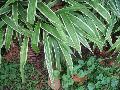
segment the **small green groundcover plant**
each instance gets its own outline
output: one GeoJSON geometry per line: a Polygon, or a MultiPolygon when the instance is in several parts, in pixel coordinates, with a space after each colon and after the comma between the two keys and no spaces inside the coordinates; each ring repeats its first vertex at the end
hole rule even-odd
{"type": "MultiPolygon", "coordinates": [[[[25,67],[25,71],[26,77],[25,75],[26,83],[23,84],[21,81],[20,73],[19,68],[20,67],[18,63],[15,63],[11,62],[13,63],[7,62],[6,61],[1,65],[0,72],[0,90],[40,90],[38,89],[43,90],[49,90],[49,87],[46,86],[45,88],[45,86],[40,88],[38,86],[39,82],[42,80],[41,76],[38,72],[33,66],[34,65],[28,64],[27,63],[25,67]]],[[[43,82],[46,83],[48,82],[43,82]]]]}
{"type": "Polygon", "coordinates": [[[119,82],[120,78],[120,70],[119,66],[118,66],[114,63],[113,62],[112,66],[108,66],[104,65],[101,63],[100,64],[101,60],[102,59],[96,59],[96,58],[92,56],[92,57],[88,58],[90,59],[84,60],[78,60],[78,64],[74,66],[74,71],[73,73],[77,75],[79,80],[77,83],[74,77],[74,79],[72,78],[71,77],[69,73],[63,75],[62,78],[62,85],[64,89],[65,90],[119,90],[120,86],[119,87],[120,81],[119,82]],[[83,79],[85,81],[82,81],[82,76],[83,77],[85,78],[87,75],[87,79],[83,79]]]}

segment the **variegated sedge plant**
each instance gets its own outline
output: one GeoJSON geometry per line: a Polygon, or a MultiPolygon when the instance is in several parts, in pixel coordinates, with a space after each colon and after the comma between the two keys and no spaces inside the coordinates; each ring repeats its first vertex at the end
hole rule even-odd
{"type": "MultiPolygon", "coordinates": [[[[89,45],[89,42],[93,42],[95,46],[99,46],[98,47],[101,51],[103,50],[103,46],[105,46],[108,41],[111,46],[110,51],[114,49],[118,52],[119,50],[120,44],[120,40],[119,36],[115,43],[112,42],[111,34],[114,33],[120,32],[120,29],[115,30],[113,29],[115,25],[119,19],[120,15],[120,5],[119,7],[120,1],[118,0],[112,0],[114,1],[108,0],[107,2],[104,0],[63,0],[65,1],[59,0],[49,0],[49,1],[45,3],[40,0],[6,0],[0,9],[0,48],[2,48],[4,44],[5,45],[6,49],[9,49],[12,41],[12,36],[20,38],[19,39],[20,44],[21,42],[21,36],[25,36],[24,37],[22,41],[20,55],[20,69],[21,73],[22,81],[25,82],[24,73],[24,67],[26,63],[27,59],[28,45],[29,40],[31,40],[31,45],[34,51],[38,53],[39,53],[38,43],[43,42],[44,46],[45,60],[50,80],[53,82],[55,78],[54,73],[56,70],[61,71],[61,64],[65,59],[68,72],[69,70],[72,75],[73,66],[72,55],[74,54],[72,50],[75,50],[79,53],[80,57],[82,52],[81,49],[81,45],[83,45],[87,48],[92,52],[92,50],[89,45]],[[63,2],[67,4],[62,8],[54,12],[53,12],[51,8],[53,6],[59,2],[63,2]],[[40,30],[42,30],[43,37],[41,39],[40,36],[40,30]],[[4,37],[4,33],[3,32],[5,27],[6,27],[5,38],[2,37],[4,37]],[[53,68],[53,62],[55,62],[55,68],[53,68]],[[12,32],[14,31],[15,33],[12,32]]],[[[0,65],[1,63],[1,55],[0,57],[0,65]]]]}

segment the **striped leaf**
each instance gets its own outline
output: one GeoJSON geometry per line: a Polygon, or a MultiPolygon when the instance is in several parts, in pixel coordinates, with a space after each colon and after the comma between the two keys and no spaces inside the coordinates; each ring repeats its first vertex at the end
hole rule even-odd
{"type": "MultiPolygon", "coordinates": [[[[109,21],[111,17],[109,11],[97,1],[85,1],[85,2],[95,9],[109,24],[109,21]]],[[[78,2],[76,2],[73,0],[67,0],[65,1],[72,5],[75,6],[73,5],[78,5],[78,2]]]]}
{"type": "Polygon", "coordinates": [[[71,14],[68,15],[71,21],[79,27],[83,29],[81,30],[83,30],[90,35],[94,37],[96,37],[94,30],[87,25],[83,20],[82,22],[82,19],[75,16],[71,14]]]}
{"type": "Polygon", "coordinates": [[[1,53],[1,49],[3,45],[3,33],[1,29],[0,28],[0,68],[1,66],[2,61],[1,60],[2,60],[1,53]]]}
{"type": "Polygon", "coordinates": [[[111,18],[111,16],[108,10],[98,2],[90,1],[92,2],[86,2],[95,9],[105,20],[109,23],[109,22],[111,18]]]}
{"type": "Polygon", "coordinates": [[[63,27],[63,25],[60,20],[57,16],[48,6],[41,2],[42,3],[38,3],[37,7],[40,12],[47,18],[48,18],[49,21],[55,26],[58,31],[58,32],[62,38],[63,41],[67,42],[66,36],[64,32],[63,31],[62,25],[63,27]]]}
{"type": "Polygon", "coordinates": [[[54,81],[53,71],[52,62],[51,49],[49,40],[49,36],[48,38],[46,34],[44,36],[44,49],[45,57],[45,61],[47,66],[48,74],[49,72],[49,77],[52,83],[52,86],[54,81]]]}
{"type": "Polygon", "coordinates": [[[5,22],[4,21],[0,21],[0,27],[1,29],[3,25],[4,27],[5,22]]]}
{"type": "Polygon", "coordinates": [[[120,6],[120,1],[118,0],[109,0],[108,5],[110,6],[110,10],[119,18],[120,18],[120,8],[119,4],[120,6]]]}
{"type": "MultiPolygon", "coordinates": [[[[18,2],[15,2],[12,6],[12,17],[16,25],[18,26],[18,2]]],[[[14,32],[14,37],[17,38],[18,38],[19,34],[20,33],[14,32]]]]}
{"type": "Polygon", "coordinates": [[[4,6],[5,7],[12,3],[13,3],[17,0],[7,0],[7,1],[4,6]]]}
{"type": "Polygon", "coordinates": [[[31,44],[33,49],[36,53],[40,53],[38,52],[40,51],[38,47],[38,43],[40,42],[39,35],[40,37],[40,30],[41,24],[39,23],[38,22],[35,26],[34,31],[31,38],[31,44]]]}
{"type": "Polygon", "coordinates": [[[79,11],[86,15],[87,16],[91,19],[92,19],[95,24],[98,28],[103,34],[104,36],[105,34],[105,28],[106,30],[105,25],[93,14],[89,9],[88,10],[86,6],[79,3],[75,4],[77,3],[74,4],[74,2],[69,1],[69,4],[73,5],[59,10],[57,12],[58,14],[62,13],[75,11],[79,11]]]}
{"type": "Polygon", "coordinates": [[[21,17],[20,20],[21,18],[23,22],[26,23],[27,21],[26,22],[27,16],[27,14],[24,10],[23,6],[19,3],[18,6],[18,12],[21,17]]]}
{"type": "Polygon", "coordinates": [[[41,26],[45,31],[52,35],[59,40],[61,40],[62,39],[58,32],[56,28],[51,25],[44,23],[42,23],[41,26]]]}
{"type": "Polygon", "coordinates": [[[67,51],[64,47],[64,44],[59,43],[60,48],[65,58],[68,70],[72,73],[70,74],[73,74],[73,63],[71,55],[68,50],[67,51]]]}
{"type": "Polygon", "coordinates": [[[10,11],[11,7],[7,6],[10,4],[15,2],[17,0],[7,0],[7,1],[0,9],[0,15],[10,11]]]}
{"type": "Polygon", "coordinates": [[[13,32],[12,28],[9,26],[7,26],[7,29],[5,35],[5,46],[7,50],[9,49],[11,44],[13,32]]]}
{"type": "Polygon", "coordinates": [[[71,14],[69,14],[69,16],[74,25],[78,28],[80,28],[78,29],[82,35],[83,34],[85,36],[85,38],[89,39],[90,41],[95,42],[99,47],[102,50],[102,48],[104,44],[103,39],[99,38],[100,36],[98,36],[98,34],[96,30],[95,27],[93,27],[94,26],[94,22],[92,27],[92,23],[91,23],[91,26],[90,23],[88,24],[89,21],[87,21],[85,22],[86,21],[71,14]],[[85,34],[85,33],[87,33],[85,34]],[[80,30],[79,29],[80,29],[80,30]],[[95,39],[94,38],[95,38],[95,39]]]}
{"type": "Polygon", "coordinates": [[[58,43],[54,38],[50,37],[50,42],[52,42],[52,46],[54,51],[55,56],[54,54],[55,58],[56,67],[60,72],[61,70],[61,51],[59,46],[58,43]]]}
{"type": "Polygon", "coordinates": [[[85,21],[88,26],[95,32],[96,38],[101,39],[102,35],[101,35],[99,30],[95,24],[94,22],[90,22],[93,20],[88,17],[84,16],[85,21]]]}
{"type": "Polygon", "coordinates": [[[10,8],[11,9],[8,5],[7,7],[4,7],[0,8],[0,15],[10,12],[10,8]]]}
{"type": "Polygon", "coordinates": [[[82,34],[80,35],[79,36],[79,41],[87,48],[92,52],[91,48],[90,47],[88,42],[82,34]]]}
{"type": "Polygon", "coordinates": [[[120,50],[119,48],[120,46],[120,37],[119,37],[109,50],[110,51],[114,49],[116,49],[116,51],[120,50]]]}
{"type": "Polygon", "coordinates": [[[18,24],[18,3],[17,2],[13,4],[12,7],[12,17],[16,24],[18,24]]]}
{"type": "Polygon", "coordinates": [[[117,57],[117,59],[120,63],[120,51],[117,57]]]}
{"type": "Polygon", "coordinates": [[[45,16],[55,25],[58,24],[56,25],[62,26],[62,24],[60,20],[57,16],[48,6],[41,2],[42,3],[38,3],[37,8],[41,13],[45,16]]]}
{"type": "Polygon", "coordinates": [[[24,69],[27,59],[28,47],[28,38],[25,37],[22,44],[20,54],[20,69],[22,81],[24,83],[25,82],[24,69]]]}
{"type": "Polygon", "coordinates": [[[29,0],[27,11],[27,22],[31,23],[29,24],[34,24],[36,12],[37,2],[37,0],[29,0]]]}
{"type": "Polygon", "coordinates": [[[27,11],[26,13],[23,7],[19,2],[18,4],[18,7],[19,19],[26,24],[24,25],[28,25],[26,26],[31,30],[34,28],[26,21],[27,15],[27,11]]]}
{"type": "Polygon", "coordinates": [[[114,26],[117,21],[115,16],[113,16],[110,21],[110,23],[107,29],[105,40],[107,40],[112,47],[112,38],[111,37],[112,31],[114,27],[114,26]]]}
{"type": "Polygon", "coordinates": [[[3,32],[1,28],[0,30],[0,50],[2,48],[3,44],[3,32]]]}
{"type": "MultiPolygon", "coordinates": [[[[98,45],[99,49],[102,50],[103,48],[104,42],[98,39],[97,39],[90,35],[84,32],[83,31],[83,30],[76,25],[75,24],[76,30],[76,31],[79,35],[79,40],[81,36],[82,37],[83,37],[91,41],[92,42],[94,42],[94,44],[98,45]]],[[[91,52],[91,50],[88,45],[88,48],[91,52]]],[[[82,41],[81,43],[83,44],[82,41]]],[[[85,41],[84,42],[85,44],[85,41]]],[[[85,45],[85,47],[86,47],[86,46],[85,45]]]]}
{"type": "Polygon", "coordinates": [[[65,14],[62,14],[61,17],[64,24],[66,30],[73,44],[73,46],[79,53],[81,56],[81,50],[80,47],[81,49],[80,44],[78,37],[78,36],[72,23],[70,20],[69,16],[65,14]]]}
{"type": "Polygon", "coordinates": [[[21,34],[29,37],[30,35],[31,37],[31,32],[26,29],[21,28],[21,27],[16,25],[14,21],[10,18],[8,16],[4,15],[3,17],[2,15],[2,20],[14,30],[21,34]]]}

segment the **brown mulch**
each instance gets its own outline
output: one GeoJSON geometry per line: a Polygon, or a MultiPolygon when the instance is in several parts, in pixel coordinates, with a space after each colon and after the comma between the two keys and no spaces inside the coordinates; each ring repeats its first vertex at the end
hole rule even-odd
{"type": "MultiPolygon", "coordinates": [[[[28,53],[28,63],[33,64],[35,68],[41,72],[42,72],[44,65],[44,60],[43,62],[44,58],[44,48],[43,44],[41,44],[39,45],[40,51],[37,55],[35,52],[34,52],[30,45],[29,44],[28,53]]],[[[19,62],[20,52],[19,44],[18,46],[16,43],[12,43],[10,49],[6,51],[6,53],[4,55],[4,59],[9,62],[12,62],[14,61],[17,62],[15,61],[19,62]]]]}

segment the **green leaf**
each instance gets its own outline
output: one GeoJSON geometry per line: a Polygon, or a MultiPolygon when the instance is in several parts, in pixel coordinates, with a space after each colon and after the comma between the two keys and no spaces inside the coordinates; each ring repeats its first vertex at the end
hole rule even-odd
{"type": "Polygon", "coordinates": [[[53,50],[54,48],[54,55],[55,53],[54,57],[55,56],[56,67],[60,72],[61,70],[61,54],[62,54],[59,46],[57,40],[55,40],[55,39],[51,37],[50,39],[51,41],[49,42],[52,42],[53,50]]]}
{"type": "Polygon", "coordinates": [[[56,70],[54,70],[53,73],[55,79],[59,79],[60,73],[60,71],[56,70]]]}
{"type": "Polygon", "coordinates": [[[2,58],[1,53],[1,49],[3,45],[3,33],[1,29],[0,30],[0,68],[1,66],[2,60],[1,62],[2,58]]]}
{"type": "Polygon", "coordinates": [[[4,26],[5,22],[4,21],[0,21],[0,28],[2,28],[4,26]]]}
{"type": "Polygon", "coordinates": [[[18,6],[18,12],[21,17],[22,21],[25,23],[27,23],[26,18],[27,18],[27,14],[24,10],[23,6],[19,3],[18,6]]]}
{"type": "Polygon", "coordinates": [[[59,40],[61,40],[62,39],[58,32],[56,28],[51,25],[44,23],[42,23],[41,26],[45,31],[52,35],[59,40]]]}
{"type": "Polygon", "coordinates": [[[119,79],[118,78],[114,76],[115,77],[112,77],[111,81],[111,85],[113,88],[117,87],[119,83],[119,79]]]}
{"type": "Polygon", "coordinates": [[[93,20],[88,17],[84,16],[86,24],[95,32],[96,38],[101,39],[102,37],[102,35],[100,35],[100,31],[99,30],[95,24],[95,22],[90,22],[93,20]]]}
{"type": "MultiPolygon", "coordinates": [[[[76,25],[75,25],[77,33],[79,34],[79,39],[81,37],[85,37],[83,38],[90,40],[92,43],[93,41],[95,45],[96,43],[101,51],[103,48],[104,42],[99,39],[95,38],[87,33],[84,32],[81,28],[76,25]]],[[[83,41],[84,43],[86,42],[84,41],[83,41]]],[[[90,48],[89,50],[91,50],[90,48]]],[[[81,43],[82,43],[82,42],[81,41],[81,43]]]]}
{"type": "Polygon", "coordinates": [[[4,6],[5,7],[12,3],[13,3],[17,0],[7,0],[7,1],[4,6]]]}
{"type": "Polygon", "coordinates": [[[73,44],[73,48],[75,48],[79,53],[81,56],[81,49],[79,39],[74,27],[72,22],[70,20],[71,16],[70,19],[68,14],[61,14],[61,17],[64,24],[66,30],[73,44]]]}
{"type": "Polygon", "coordinates": [[[49,72],[49,77],[51,81],[51,82],[53,86],[54,78],[53,73],[52,60],[51,51],[52,51],[50,46],[51,42],[49,42],[49,36],[47,37],[46,33],[44,36],[44,49],[45,57],[45,61],[47,66],[48,74],[49,72]]]}
{"type": "Polygon", "coordinates": [[[120,1],[118,0],[109,0],[108,4],[110,7],[110,11],[112,11],[119,19],[120,17],[120,5],[119,7],[120,1]]]}
{"type": "Polygon", "coordinates": [[[31,23],[29,24],[34,24],[36,12],[37,2],[37,0],[29,0],[27,12],[27,22],[31,23]]]}
{"type": "MultiPolygon", "coordinates": [[[[12,6],[12,17],[16,25],[18,25],[18,2],[15,2],[12,6]]],[[[16,38],[18,38],[19,34],[20,33],[14,32],[14,38],[18,37],[16,38]]]]}
{"type": "Polygon", "coordinates": [[[30,25],[31,24],[26,21],[27,16],[27,12],[25,11],[23,6],[19,3],[18,6],[19,19],[23,22],[25,23],[25,26],[26,24],[28,28],[32,30],[34,28],[30,25]]]}
{"type": "Polygon", "coordinates": [[[73,63],[71,55],[69,51],[64,48],[64,44],[59,43],[59,45],[63,54],[65,58],[68,70],[72,73],[70,74],[73,74],[73,63]]]}
{"type": "Polygon", "coordinates": [[[18,25],[18,3],[16,1],[12,6],[12,17],[16,24],[18,25]]]}
{"type": "Polygon", "coordinates": [[[118,39],[116,41],[109,50],[110,51],[116,48],[116,52],[118,50],[120,50],[118,47],[120,47],[120,37],[118,37],[118,39]]]}
{"type": "Polygon", "coordinates": [[[10,12],[10,8],[11,9],[8,5],[7,7],[1,7],[0,10],[0,15],[10,12]]]}
{"type": "Polygon", "coordinates": [[[38,22],[35,26],[34,31],[31,38],[31,44],[33,49],[36,53],[40,53],[38,52],[40,51],[38,47],[38,43],[40,42],[39,35],[40,37],[40,30],[41,24],[39,23],[38,22]]]}
{"type": "Polygon", "coordinates": [[[80,35],[79,36],[79,41],[87,48],[92,52],[92,51],[87,40],[86,40],[82,34],[80,35]]]}
{"type": "Polygon", "coordinates": [[[75,25],[79,27],[83,30],[90,35],[94,37],[96,37],[95,33],[92,28],[87,25],[83,20],[82,22],[82,19],[75,16],[71,14],[68,14],[68,16],[73,23],[75,25]]]}
{"type": "Polygon", "coordinates": [[[12,19],[5,15],[1,17],[4,22],[8,25],[14,30],[23,35],[30,37],[32,33],[33,32],[31,32],[24,28],[24,29],[17,25],[15,23],[12,19]]]}
{"type": "Polygon", "coordinates": [[[95,4],[93,0],[93,3],[92,1],[90,2],[86,2],[95,9],[105,20],[109,23],[109,22],[111,18],[111,16],[108,10],[103,6],[99,3],[96,2],[95,4]]]}
{"type": "Polygon", "coordinates": [[[3,32],[1,28],[0,30],[0,50],[2,48],[3,44],[3,32]]]}
{"type": "Polygon", "coordinates": [[[21,48],[20,53],[20,69],[22,80],[23,84],[25,81],[24,68],[27,60],[28,48],[28,43],[29,39],[25,37],[24,38],[21,48]]]}
{"type": "Polygon", "coordinates": [[[105,40],[108,40],[109,43],[112,47],[112,38],[111,37],[112,31],[116,22],[117,22],[116,18],[113,14],[112,17],[109,23],[109,25],[107,29],[105,40]]]}
{"type": "Polygon", "coordinates": [[[118,62],[120,62],[120,51],[117,57],[118,62]]]}
{"type": "Polygon", "coordinates": [[[41,2],[42,3],[38,3],[37,6],[37,8],[42,14],[48,18],[50,22],[51,22],[55,25],[63,26],[62,25],[62,24],[60,20],[57,16],[48,6],[41,2]]]}
{"type": "Polygon", "coordinates": [[[12,29],[10,26],[7,26],[7,28],[5,36],[5,46],[7,50],[9,49],[12,41],[13,30],[12,29]]]}
{"type": "Polygon", "coordinates": [[[41,2],[42,3],[38,3],[37,5],[37,9],[47,18],[48,18],[48,19],[56,28],[58,32],[62,38],[63,41],[67,42],[66,36],[63,30],[63,25],[59,18],[57,16],[48,6],[41,2]]]}
{"type": "Polygon", "coordinates": [[[69,4],[73,5],[59,10],[58,9],[57,14],[66,13],[64,12],[78,11],[82,12],[82,13],[91,19],[92,19],[92,20],[98,28],[103,34],[104,36],[105,34],[105,28],[106,30],[105,26],[94,14],[88,9],[87,8],[85,5],[78,3],[75,2],[71,0],[72,1],[69,0],[69,4]]]}
{"type": "Polygon", "coordinates": [[[88,87],[88,90],[94,90],[95,88],[95,87],[94,83],[89,83],[87,87],[88,87]]]}

